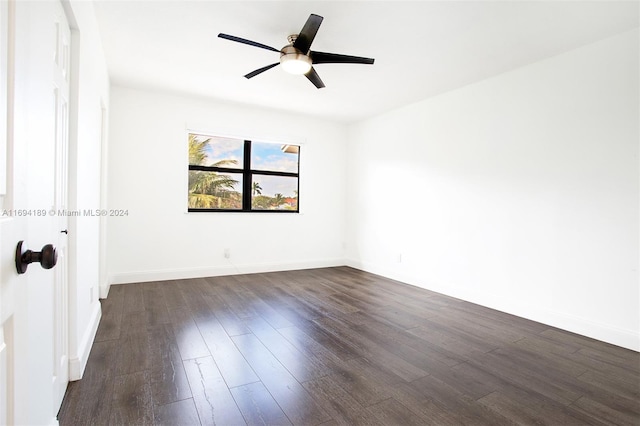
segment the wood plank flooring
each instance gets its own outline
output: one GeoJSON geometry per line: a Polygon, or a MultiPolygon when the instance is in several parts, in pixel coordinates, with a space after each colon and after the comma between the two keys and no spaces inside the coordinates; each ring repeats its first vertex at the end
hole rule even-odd
{"type": "Polygon", "coordinates": [[[640,425],[640,355],[635,352],[346,267],[111,286],[109,297],[102,301],[103,314],[83,379],[70,383],[59,416],[60,425],[110,424],[205,425],[487,425],[522,424],[575,425],[640,425]]]}

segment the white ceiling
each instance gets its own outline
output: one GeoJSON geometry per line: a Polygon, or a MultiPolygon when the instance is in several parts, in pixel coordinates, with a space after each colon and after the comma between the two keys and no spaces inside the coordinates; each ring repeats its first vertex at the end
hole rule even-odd
{"type": "Polygon", "coordinates": [[[141,1],[97,0],[96,12],[112,83],[132,87],[156,89],[306,114],[344,122],[352,122],[457,88],[637,27],[639,23],[639,2],[593,1],[291,1],[141,1]],[[376,58],[375,65],[324,64],[315,67],[327,87],[318,90],[303,76],[289,75],[277,67],[249,80],[242,77],[249,72],[279,60],[278,53],[218,38],[221,32],[263,43],[279,49],[287,44],[286,36],[299,32],[311,12],[325,17],[312,46],[313,50],[376,58]]]}

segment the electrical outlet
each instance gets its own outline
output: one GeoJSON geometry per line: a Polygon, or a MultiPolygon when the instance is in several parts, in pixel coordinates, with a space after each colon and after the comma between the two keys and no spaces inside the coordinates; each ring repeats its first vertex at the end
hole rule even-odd
{"type": "Polygon", "coordinates": [[[224,251],[224,257],[227,259],[231,258],[230,257],[230,250],[229,248],[225,248],[224,251]]]}

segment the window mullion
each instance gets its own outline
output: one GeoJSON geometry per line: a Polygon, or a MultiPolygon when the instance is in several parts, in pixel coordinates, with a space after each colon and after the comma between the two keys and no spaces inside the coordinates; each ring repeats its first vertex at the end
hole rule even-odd
{"type": "Polygon", "coordinates": [[[251,141],[245,139],[244,144],[244,150],[243,173],[243,211],[251,211],[251,186],[252,182],[251,163],[251,141]]]}

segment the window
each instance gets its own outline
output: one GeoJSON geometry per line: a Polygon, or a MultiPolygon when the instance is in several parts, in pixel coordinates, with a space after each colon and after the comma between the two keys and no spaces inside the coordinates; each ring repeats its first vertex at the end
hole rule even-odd
{"type": "Polygon", "coordinates": [[[296,145],[279,144],[189,133],[188,137],[189,151],[188,212],[211,212],[226,211],[249,212],[299,212],[298,200],[299,180],[299,159],[300,147],[296,145]]]}

